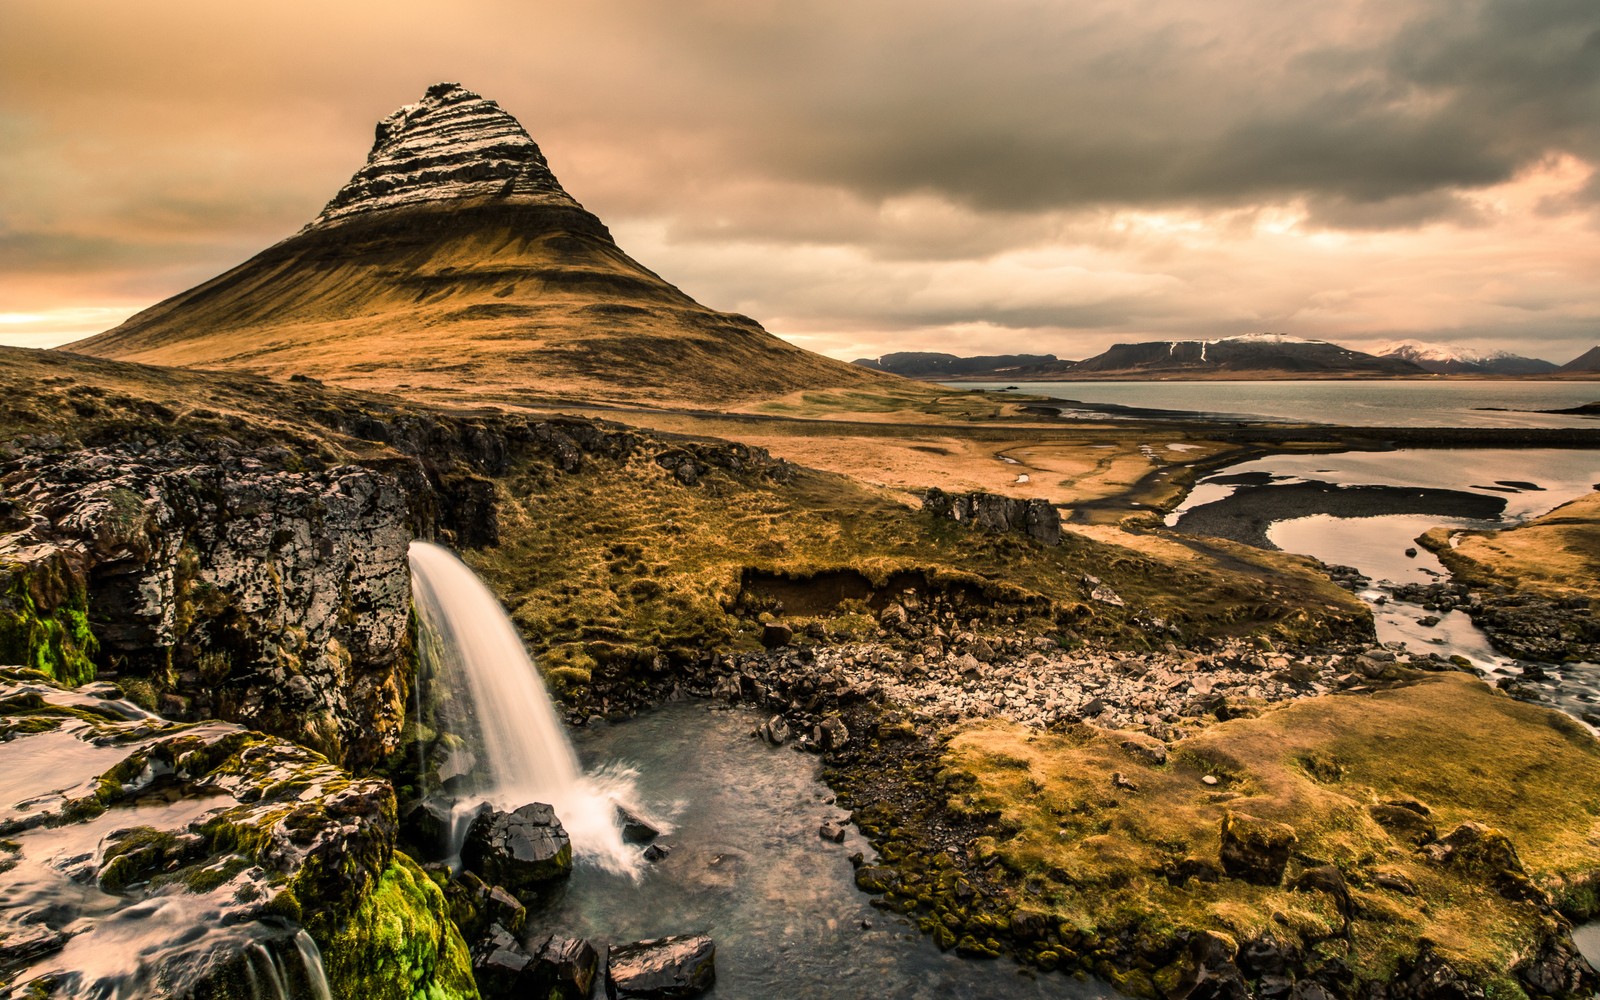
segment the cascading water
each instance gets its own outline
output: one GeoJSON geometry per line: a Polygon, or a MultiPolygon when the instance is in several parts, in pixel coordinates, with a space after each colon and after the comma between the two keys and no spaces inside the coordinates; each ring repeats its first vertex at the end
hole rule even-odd
{"type": "MultiPolygon", "coordinates": [[[[414,601],[423,635],[419,637],[424,670],[434,683],[444,686],[441,712],[453,732],[468,731],[482,755],[472,795],[457,803],[457,817],[467,816],[483,800],[507,811],[534,801],[551,805],[567,831],[576,856],[613,871],[637,874],[643,865],[638,851],[623,843],[618,806],[637,812],[631,770],[602,770],[585,775],[552,702],[514,624],[494,596],[472,571],[444,547],[425,542],[412,542],[409,553],[414,601]]],[[[458,821],[451,849],[457,852],[466,831],[458,821]]]]}

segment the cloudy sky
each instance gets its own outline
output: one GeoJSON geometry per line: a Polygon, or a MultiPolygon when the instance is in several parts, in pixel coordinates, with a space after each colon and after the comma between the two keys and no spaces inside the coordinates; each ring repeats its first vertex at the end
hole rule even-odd
{"type": "Polygon", "coordinates": [[[438,80],[456,80],[496,100],[525,123],[569,191],[610,225],[623,248],[704,303],[749,314],[792,341],[846,359],[900,349],[1090,355],[1117,341],[1275,332],[1368,346],[1403,337],[1502,347],[1563,362],[1600,341],[1600,4],[1592,0],[1145,0],[928,0],[789,3],[778,0],[589,0],[583,3],[283,0],[270,6],[188,1],[5,0],[0,12],[0,342],[44,347],[86,335],[233,265],[306,223],[364,160],[376,121],[438,80]]]}

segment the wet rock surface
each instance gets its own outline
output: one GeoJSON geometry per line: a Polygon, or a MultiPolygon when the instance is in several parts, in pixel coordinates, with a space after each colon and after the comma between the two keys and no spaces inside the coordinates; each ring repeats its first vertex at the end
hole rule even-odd
{"type": "Polygon", "coordinates": [[[550,805],[532,802],[512,812],[486,811],[473,822],[462,849],[462,862],[489,883],[500,885],[520,896],[532,893],[544,884],[568,876],[572,869],[572,850],[569,838],[550,805]]]}
{"type": "MultiPolygon", "coordinates": [[[[382,963],[380,952],[337,929],[376,907],[397,865],[410,865],[394,852],[394,796],[386,781],[355,779],[310,750],[226,723],[179,724],[155,717],[126,702],[60,689],[31,672],[0,671],[0,733],[7,763],[0,775],[0,893],[7,903],[0,910],[0,985],[27,985],[39,995],[157,995],[240,995],[252,977],[267,974],[260,962],[297,954],[297,924],[357,962],[382,963]]],[[[412,943],[418,957],[437,958],[425,945],[412,943]]],[[[434,971],[424,963],[415,970],[429,981],[434,971]]]]}
{"type": "Polygon", "coordinates": [[[609,951],[605,993],[610,1000],[672,1000],[697,996],[709,989],[715,982],[715,944],[707,935],[681,935],[665,938],[612,946],[609,951]]]}

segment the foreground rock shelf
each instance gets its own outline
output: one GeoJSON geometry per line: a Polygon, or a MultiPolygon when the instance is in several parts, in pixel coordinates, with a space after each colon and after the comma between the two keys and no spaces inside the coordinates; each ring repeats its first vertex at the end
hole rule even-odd
{"type": "Polygon", "coordinates": [[[394,844],[396,802],[387,782],[353,777],[310,750],[227,723],[172,724],[127,702],[111,683],[64,691],[33,671],[0,669],[0,733],[5,763],[0,779],[0,981],[32,996],[161,995],[255,996],[253,982],[277,969],[289,969],[290,988],[311,990],[321,979],[338,996],[409,996],[414,989],[442,999],[476,996],[462,938],[446,916],[442,893],[394,844]]]}

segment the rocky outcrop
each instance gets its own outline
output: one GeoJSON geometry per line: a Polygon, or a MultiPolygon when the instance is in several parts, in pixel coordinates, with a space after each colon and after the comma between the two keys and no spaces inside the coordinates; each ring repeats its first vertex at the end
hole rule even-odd
{"type": "MultiPolygon", "coordinates": [[[[28,591],[35,612],[81,609],[98,645],[96,660],[134,692],[168,692],[160,707],[181,718],[226,718],[280,734],[361,767],[395,746],[406,706],[409,587],[402,567],[416,524],[409,495],[397,476],[354,465],[302,472],[248,453],[168,446],[139,451],[108,447],[24,458],[7,467],[1,480],[13,500],[15,531],[0,540],[8,592],[28,591]]],[[[82,669],[51,672],[65,680],[85,680],[82,669]]],[[[65,668],[67,655],[52,656],[65,668]]]]}
{"type": "Polygon", "coordinates": [[[1460,580],[1447,583],[1397,585],[1387,588],[1394,598],[1418,605],[1426,611],[1444,613],[1460,609],[1469,615],[1498,651],[1518,659],[1551,663],[1570,662],[1594,662],[1600,659],[1600,619],[1595,602],[1582,595],[1560,598],[1527,592],[1511,591],[1500,585],[1475,586],[1460,580]]]}
{"type": "Polygon", "coordinates": [[[521,201],[578,207],[553,176],[540,149],[517,120],[491,101],[452,82],[430,86],[420,102],[399,108],[377,124],[375,141],[366,163],[336,195],[306,230],[326,227],[359,215],[432,202],[516,197],[521,201]]]}
{"type": "Polygon", "coordinates": [[[1291,853],[1298,841],[1294,829],[1286,824],[1265,820],[1239,813],[1228,812],[1221,825],[1220,859],[1224,870],[1229,876],[1260,885],[1276,885],[1281,882],[1291,853]]]}
{"type": "Polygon", "coordinates": [[[1041,499],[1020,499],[982,492],[951,494],[937,488],[930,488],[922,495],[922,508],[938,517],[947,518],[993,534],[1019,533],[1046,545],[1059,545],[1061,540],[1060,513],[1051,503],[1041,499]]]}
{"type": "Polygon", "coordinates": [[[336,996],[408,995],[414,988],[442,998],[472,996],[463,943],[444,915],[443,897],[410,861],[394,850],[395,796],[386,782],[353,778],[312,751],[226,723],[173,724],[128,703],[114,685],[99,683],[71,691],[60,689],[33,671],[0,670],[0,730],[7,761],[0,783],[0,987],[17,986],[30,995],[253,995],[249,987],[276,958],[296,985],[325,974],[336,996]]]}

